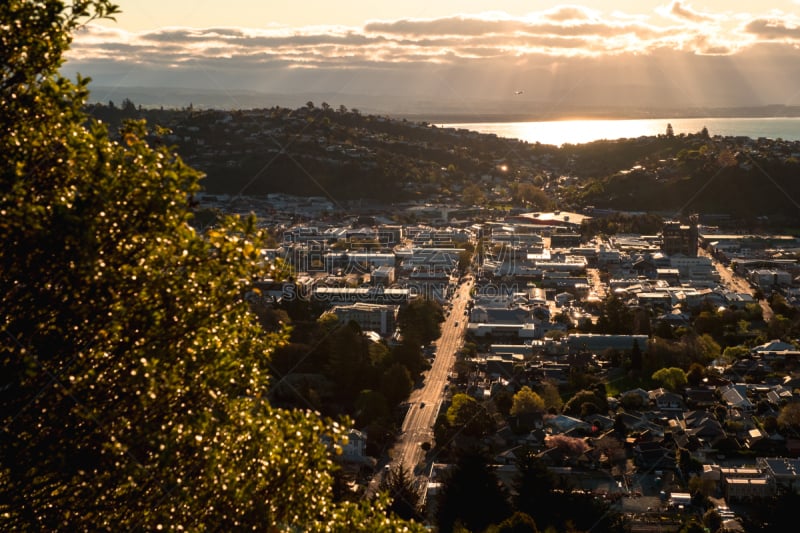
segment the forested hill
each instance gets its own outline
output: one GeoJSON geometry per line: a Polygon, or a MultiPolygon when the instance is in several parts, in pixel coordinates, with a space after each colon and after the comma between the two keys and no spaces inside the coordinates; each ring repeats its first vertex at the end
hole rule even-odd
{"type": "Polygon", "coordinates": [[[173,145],[188,163],[208,174],[202,185],[209,193],[256,194],[279,192],[312,196],[324,195],[338,200],[365,199],[388,201],[420,199],[465,204],[515,205],[536,208],[578,209],[587,205],[630,211],[690,211],[724,213],[745,217],[785,215],[797,216],[800,197],[800,183],[798,179],[800,142],[713,136],[704,131],[688,135],[647,137],[555,147],[387,117],[361,114],[357,109],[310,103],[300,109],[274,108],[241,111],[141,109],[127,99],[120,105],[92,105],[88,112],[115,128],[124,119],[146,119],[154,133],[153,141],[173,145]]]}

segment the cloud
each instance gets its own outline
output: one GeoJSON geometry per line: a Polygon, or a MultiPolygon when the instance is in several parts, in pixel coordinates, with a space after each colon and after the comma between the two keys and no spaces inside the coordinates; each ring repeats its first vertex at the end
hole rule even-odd
{"type": "Polygon", "coordinates": [[[657,11],[664,16],[672,18],[679,21],[686,21],[694,23],[702,23],[713,22],[719,19],[719,16],[699,12],[680,0],[675,0],[667,7],[658,8],[657,11]]]}
{"type": "MultiPolygon", "coordinates": [[[[463,14],[429,19],[373,20],[360,27],[324,26],[299,28],[273,27],[265,29],[223,27],[211,28],[172,27],[137,33],[92,24],[76,35],[66,63],[67,71],[78,71],[104,84],[195,86],[212,85],[263,91],[349,90],[390,94],[443,94],[435,80],[448,80],[446,85],[477,99],[482,94],[508,94],[523,86],[527,97],[551,97],[563,90],[587,100],[617,98],[644,102],[645,89],[659,95],[655,102],[679,96],[690,103],[720,98],[729,103],[735,99],[728,83],[746,83],[734,73],[754,66],[752,51],[768,51],[783,62],[774,66],[798,63],[800,52],[792,46],[800,41],[800,25],[796,18],[780,14],[745,15],[701,13],[682,1],[675,1],[656,10],[663,17],[601,12],[576,5],[566,5],[516,18],[504,13],[463,14]],[[664,80],[680,79],[679,89],[701,79],[713,86],[662,95],[664,80]]],[[[736,98],[760,93],[737,88],[736,98]]],[[[780,93],[768,87],[765,93],[780,101],[780,93]]],[[[761,57],[759,66],[772,64],[761,57]]],[[[763,80],[771,79],[762,67],[763,80]]]]}
{"type": "Polygon", "coordinates": [[[770,18],[760,18],[747,23],[744,28],[744,31],[753,35],[761,41],[771,41],[776,40],[800,42],[800,26],[797,20],[770,18]]]}
{"type": "Polygon", "coordinates": [[[546,11],[541,14],[542,18],[556,22],[565,22],[586,21],[595,20],[600,16],[600,12],[586,8],[587,7],[576,5],[562,5],[546,11]]]}

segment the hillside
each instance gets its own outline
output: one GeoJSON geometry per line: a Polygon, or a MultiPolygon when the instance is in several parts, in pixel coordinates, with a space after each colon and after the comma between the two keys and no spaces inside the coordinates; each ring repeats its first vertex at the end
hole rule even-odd
{"type": "Polygon", "coordinates": [[[399,119],[361,113],[357,110],[310,103],[300,109],[274,108],[240,111],[143,109],[126,100],[121,107],[97,104],[89,107],[90,114],[116,127],[125,118],[141,119],[167,129],[154,130],[153,142],[171,144],[188,163],[206,173],[203,185],[207,193],[256,195],[277,192],[309,196],[324,196],[337,202],[368,199],[386,202],[417,200],[539,209],[554,207],[577,210],[589,206],[623,211],[712,212],[740,218],[773,217],[792,222],[798,215],[800,143],[788,141],[710,136],[705,132],[669,137],[665,135],[555,147],[399,119]]]}

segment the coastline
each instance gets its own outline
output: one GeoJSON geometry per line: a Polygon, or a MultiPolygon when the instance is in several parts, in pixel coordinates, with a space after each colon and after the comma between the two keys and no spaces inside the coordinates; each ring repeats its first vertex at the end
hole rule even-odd
{"type": "Polygon", "coordinates": [[[594,108],[567,110],[542,110],[527,112],[469,112],[409,113],[389,114],[395,118],[432,123],[483,123],[542,122],[580,120],[654,120],[720,118],[742,119],[755,118],[800,118],[800,106],[768,105],[758,107],[647,109],[613,108],[594,108]]]}

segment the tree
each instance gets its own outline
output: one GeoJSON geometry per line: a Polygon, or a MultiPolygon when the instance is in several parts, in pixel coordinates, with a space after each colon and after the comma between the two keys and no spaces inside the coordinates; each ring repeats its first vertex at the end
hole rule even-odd
{"type": "Polygon", "coordinates": [[[472,183],[464,188],[462,192],[463,203],[468,206],[478,205],[482,205],[486,200],[484,192],[479,185],[472,183]]]}
{"type": "Polygon", "coordinates": [[[355,420],[359,427],[365,426],[377,420],[388,418],[390,414],[389,405],[386,398],[381,392],[369,390],[362,390],[355,402],[355,420]]]}
{"type": "Polygon", "coordinates": [[[675,367],[671,367],[658,370],[652,374],[651,378],[656,381],[660,382],[662,386],[672,391],[677,391],[684,387],[687,383],[687,378],[686,374],[682,369],[675,367]]]}
{"type": "Polygon", "coordinates": [[[694,386],[699,385],[705,376],[705,367],[697,362],[691,364],[687,373],[686,376],[688,383],[694,386]]]}
{"type": "Polygon", "coordinates": [[[398,324],[404,339],[419,345],[427,344],[437,339],[441,334],[441,324],[444,320],[444,314],[440,304],[430,299],[421,298],[412,301],[401,309],[398,315],[398,324]]]}
{"type": "Polygon", "coordinates": [[[564,405],[563,410],[564,414],[571,416],[581,416],[581,412],[583,408],[583,403],[588,403],[595,406],[596,411],[594,412],[605,413],[608,411],[608,402],[607,397],[596,394],[596,391],[587,390],[583,390],[578,392],[564,405]]]}
{"type": "Polygon", "coordinates": [[[538,533],[538,529],[534,520],[530,515],[518,511],[509,517],[496,526],[491,526],[487,531],[487,533],[538,533]]]}
{"type": "Polygon", "coordinates": [[[450,406],[447,410],[446,415],[447,420],[450,426],[454,428],[461,428],[464,434],[469,436],[480,437],[487,435],[493,431],[495,427],[494,420],[484,407],[477,402],[474,398],[465,394],[460,393],[454,395],[450,406]]]}
{"type": "Polygon", "coordinates": [[[385,520],[386,499],[372,503],[334,503],[331,453],[342,445],[342,425],[309,412],[278,409],[269,404],[269,355],[288,339],[284,331],[266,334],[243,297],[254,277],[263,273],[258,251],[264,237],[253,220],[227,219],[202,235],[191,228],[189,201],[201,176],[161,143],[155,149],[145,140],[153,134],[140,122],[126,124],[115,141],[103,126],[90,121],[82,111],[88,94],[86,79],[73,83],[56,74],[73,32],[88,19],[113,15],[117,9],[107,0],[42,1],[10,0],[0,3],[0,26],[15,29],[0,34],[0,153],[0,232],[4,238],[0,253],[0,419],[0,530],[199,529],[360,530],[416,528],[414,524],[385,520]]]}
{"type": "Polygon", "coordinates": [[[671,138],[670,139],[674,137],[674,132],[671,123],[668,123],[667,125],[665,134],[667,138],[671,138]]]}
{"type": "Polygon", "coordinates": [[[386,398],[392,406],[396,406],[408,397],[413,388],[413,381],[407,368],[400,363],[394,363],[385,371],[381,379],[381,389],[386,398]]]}
{"type": "Polygon", "coordinates": [[[516,416],[526,414],[530,414],[544,411],[545,403],[543,399],[535,392],[531,390],[528,386],[524,386],[518,392],[514,394],[510,413],[512,416],[516,416]]]}
{"type": "Polygon", "coordinates": [[[422,518],[420,506],[420,494],[415,482],[415,479],[404,465],[400,464],[386,471],[381,480],[380,485],[380,490],[385,492],[390,496],[392,501],[387,510],[406,520],[416,520],[421,522],[422,518]]]}
{"type": "Polygon", "coordinates": [[[589,448],[585,440],[580,438],[557,434],[558,435],[547,436],[545,443],[548,448],[556,448],[567,456],[573,457],[577,457],[586,452],[589,448]]]}
{"type": "Polygon", "coordinates": [[[546,193],[539,187],[529,183],[521,183],[512,189],[512,197],[515,202],[522,205],[530,205],[538,209],[546,209],[550,207],[551,202],[546,193]]]}
{"type": "Polygon", "coordinates": [[[716,509],[708,509],[703,515],[702,520],[703,524],[711,533],[715,533],[722,527],[723,521],[721,516],[716,509]]]}
{"type": "Polygon", "coordinates": [[[706,531],[702,523],[698,522],[696,517],[693,517],[680,529],[680,533],[705,533],[706,531]]]}
{"type": "Polygon", "coordinates": [[[498,523],[509,515],[510,509],[506,495],[501,486],[497,477],[485,458],[479,454],[469,453],[460,458],[444,481],[436,515],[439,531],[446,533],[452,532],[458,523],[470,531],[482,531],[492,524],[498,523]]]}
{"type": "Polygon", "coordinates": [[[539,388],[539,394],[543,399],[546,409],[554,409],[559,412],[563,406],[563,401],[560,395],[557,385],[551,381],[541,381],[539,388]]]}
{"type": "Polygon", "coordinates": [[[612,292],[604,299],[596,326],[597,333],[610,334],[632,334],[632,314],[630,310],[620,298],[616,294],[612,292]]]}
{"type": "Polygon", "coordinates": [[[800,430],[800,403],[794,402],[790,402],[781,408],[777,418],[778,426],[786,430],[793,430],[795,431],[800,430]]]}

